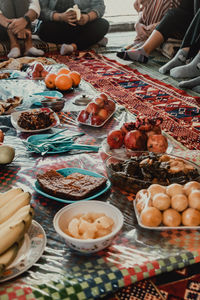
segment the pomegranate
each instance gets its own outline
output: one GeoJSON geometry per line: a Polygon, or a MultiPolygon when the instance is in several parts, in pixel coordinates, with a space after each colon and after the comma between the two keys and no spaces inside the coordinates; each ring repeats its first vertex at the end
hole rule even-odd
{"type": "Polygon", "coordinates": [[[107,142],[110,147],[111,148],[115,149],[119,149],[123,144],[124,140],[124,136],[121,131],[122,130],[114,130],[110,132],[107,137],[107,142]]]}
{"type": "Polygon", "coordinates": [[[168,147],[168,145],[167,138],[161,134],[155,134],[148,137],[147,145],[148,151],[158,153],[165,153],[168,147]]]}
{"type": "Polygon", "coordinates": [[[135,124],[135,122],[127,122],[122,125],[121,130],[123,133],[124,134],[128,133],[129,131],[134,130],[136,129],[135,124]]]}
{"type": "Polygon", "coordinates": [[[146,134],[148,137],[152,135],[154,135],[161,134],[161,130],[160,126],[153,126],[150,130],[146,132],[146,134]]]}
{"type": "Polygon", "coordinates": [[[138,130],[134,130],[127,132],[124,139],[124,143],[126,147],[127,148],[133,150],[146,150],[146,148],[147,136],[142,132],[138,130]]]}

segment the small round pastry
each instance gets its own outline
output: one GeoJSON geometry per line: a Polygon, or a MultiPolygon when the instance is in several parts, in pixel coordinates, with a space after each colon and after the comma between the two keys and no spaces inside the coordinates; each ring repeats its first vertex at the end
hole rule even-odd
{"type": "Polygon", "coordinates": [[[151,227],[156,227],[160,225],[162,221],[162,216],[161,211],[154,207],[147,207],[142,211],[140,216],[141,218],[141,223],[146,226],[151,227]]]}
{"type": "Polygon", "coordinates": [[[185,184],[183,189],[186,195],[189,196],[189,194],[190,194],[192,190],[200,189],[200,183],[196,181],[191,181],[185,184]]]}
{"type": "Polygon", "coordinates": [[[150,195],[153,200],[154,195],[160,193],[165,193],[166,189],[167,188],[163,186],[158,184],[153,184],[149,186],[148,189],[147,189],[150,194],[150,195]]]}
{"type": "Polygon", "coordinates": [[[143,190],[138,191],[136,195],[135,202],[136,200],[136,207],[139,214],[140,214],[143,209],[144,209],[146,205],[147,207],[147,202],[149,201],[150,197],[150,195],[146,189],[141,189],[143,190]]]}
{"type": "Polygon", "coordinates": [[[200,212],[197,210],[193,208],[187,208],[182,214],[182,224],[185,226],[196,226],[200,225],[200,212]]]}
{"type": "Polygon", "coordinates": [[[169,208],[171,203],[171,200],[169,196],[163,193],[159,193],[153,196],[155,197],[153,197],[152,202],[153,206],[157,208],[162,211],[163,210],[165,210],[169,208]]]}
{"type": "Polygon", "coordinates": [[[163,213],[163,224],[169,227],[176,227],[180,225],[181,223],[181,217],[180,213],[175,210],[176,209],[170,208],[166,210],[163,213]]]}
{"type": "Polygon", "coordinates": [[[200,190],[191,190],[193,191],[189,194],[188,198],[189,204],[190,207],[195,209],[200,210],[200,190]]]}
{"type": "Polygon", "coordinates": [[[145,199],[149,198],[149,194],[147,190],[148,189],[142,189],[138,191],[135,198],[136,202],[137,202],[144,199],[145,197],[145,199]]]}
{"type": "Polygon", "coordinates": [[[171,207],[179,212],[181,212],[187,208],[188,206],[188,197],[187,199],[186,195],[182,194],[178,194],[174,195],[171,199],[171,207]]]}
{"type": "Polygon", "coordinates": [[[182,185],[175,183],[172,184],[166,187],[166,191],[167,195],[170,195],[168,196],[172,197],[177,194],[184,194],[183,187],[182,185]]]}

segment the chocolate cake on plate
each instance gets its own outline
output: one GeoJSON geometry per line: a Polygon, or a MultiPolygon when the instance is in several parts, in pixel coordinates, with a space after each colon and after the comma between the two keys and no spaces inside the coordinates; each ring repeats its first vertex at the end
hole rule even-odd
{"type": "Polygon", "coordinates": [[[54,170],[50,170],[42,174],[38,174],[37,179],[40,186],[43,191],[55,197],[60,198],[72,200],[79,200],[87,198],[91,196],[106,186],[107,179],[104,177],[96,177],[83,174],[79,173],[73,173],[65,177],[61,174],[54,170]]]}

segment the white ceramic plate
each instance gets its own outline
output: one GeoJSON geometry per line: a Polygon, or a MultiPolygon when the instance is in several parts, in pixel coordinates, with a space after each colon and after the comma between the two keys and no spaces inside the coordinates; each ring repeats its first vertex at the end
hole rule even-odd
{"type": "Polygon", "coordinates": [[[13,262],[8,267],[4,273],[0,278],[0,282],[8,281],[9,280],[21,274],[27,270],[35,263],[36,263],[41,256],[45,248],[46,244],[46,235],[44,230],[40,224],[33,220],[31,225],[27,233],[25,234],[25,238],[23,243],[19,251],[17,256],[13,262]]]}
{"type": "Polygon", "coordinates": [[[15,112],[11,114],[11,122],[13,126],[13,127],[22,132],[32,133],[45,131],[52,128],[53,127],[58,126],[60,124],[60,120],[57,114],[54,112],[49,108],[36,108],[38,109],[33,109],[22,111],[15,112]],[[35,130],[31,130],[25,129],[19,126],[18,123],[19,118],[22,112],[37,112],[35,111],[40,111],[53,112],[53,114],[55,121],[53,122],[51,126],[44,128],[35,130]]]}
{"type": "MultiPolygon", "coordinates": [[[[126,151],[125,146],[120,147],[122,148],[116,149],[111,149],[107,142],[107,139],[104,139],[101,145],[102,150],[107,154],[107,155],[117,157],[115,158],[126,159],[130,158],[126,153],[126,151]]],[[[166,151],[167,154],[170,154],[172,152],[173,148],[173,147],[172,143],[168,140],[168,147],[166,151]]],[[[144,152],[146,151],[148,150],[144,150],[144,152]]]]}
{"type": "Polygon", "coordinates": [[[175,227],[163,226],[163,225],[155,227],[151,227],[143,225],[140,220],[140,216],[137,210],[136,205],[136,201],[134,201],[134,208],[137,220],[137,221],[140,226],[141,227],[145,229],[160,231],[165,230],[173,230],[171,229],[176,230],[199,230],[200,228],[200,226],[179,226],[175,227]]]}

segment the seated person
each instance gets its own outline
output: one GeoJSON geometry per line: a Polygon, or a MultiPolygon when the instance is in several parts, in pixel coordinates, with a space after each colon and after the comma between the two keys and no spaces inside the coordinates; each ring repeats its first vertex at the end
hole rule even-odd
{"type": "Polygon", "coordinates": [[[92,45],[102,40],[104,36],[108,31],[109,27],[108,21],[102,18],[105,10],[104,0],[57,0],[59,1],[51,0],[40,0],[41,12],[40,18],[42,21],[39,27],[38,34],[41,40],[58,44],[62,44],[60,52],[61,55],[66,55],[71,53],[76,50],[84,50],[88,48],[92,45]],[[80,20],[77,20],[77,14],[73,11],[66,11],[70,8],[75,4],[77,4],[81,12],[80,20]]]}
{"type": "MultiPolygon", "coordinates": [[[[200,92],[200,33],[200,8],[199,8],[188,29],[182,42],[180,49],[177,53],[173,59],[159,69],[160,72],[164,74],[170,71],[170,75],[175,78],[190,78],[190,80],[184,81],[179,83],[179,87],[193,88],[198,86],[198,92],[200,92]],[[186,62],[191,61],[188,63],[186,62]]],[[[197,87],[195,90],[197,91],[197,87]]]]}
{"type": "Polygon", "coordinates": [[[7,58],[16,58],[21,56],[21,51],[19,43],[19,39],[23,39],[25,43],[25,50],[24,55],[40,56],[44,54],[43,51],[33,47],[32,43],[31,26],[31,22],[35,20],[39,16],[40,12],[40,8],[38,0],[14,0],[16,1],[8,0],[0,0],[0,41],[10,40],[10,51],[7,58]]]}
{"type": "Polygon", "coordinates": [[[181,0],[179,7],[168,10],[166,14],[149,37],[142,46],[140,46],[137,48],[133,48],[127,51],[122,51],[117,53],[117,56],[123,59],[128,60],[143,62],[148,62],[148,57],[152,51],[158,47],[165,41],[169,38],[178,37],[176,36],[183,38],[184,34],[185,34],[188,27],[193,18],[194,14],[194,9],[196,9],[195,3],[199,0],[190,1],[192,0],[181,0]]]}
{"type": "Polygon", "coordinates": [[[135,0],[134,2],[134,6],[135,10],[139,13],[139,18],[135,25],[136,36],[132,46],[141,46],[148,38],[155,28],[159,23],[168,10],[169,9],[176,7],[178,7],[180,3],[180,0],[135,0]]]}

